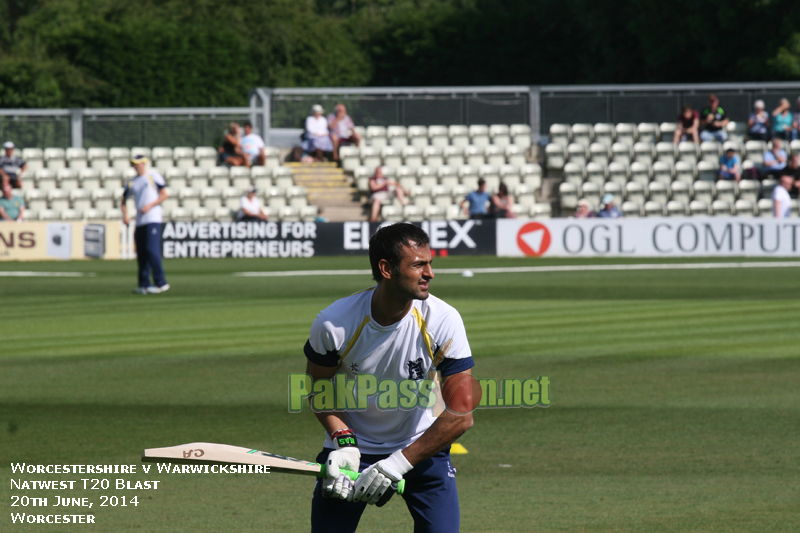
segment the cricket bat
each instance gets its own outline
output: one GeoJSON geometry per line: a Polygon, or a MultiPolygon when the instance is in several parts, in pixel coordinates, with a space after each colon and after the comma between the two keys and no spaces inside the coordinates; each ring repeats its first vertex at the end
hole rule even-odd
{"type": "MultiPolygon", "coordinates": [[[[197,442],[175,446],[146,449],[142,451],[142,462],[164,462],[182,464],[210,464],[260,465],[269,467],[269,472],[322,477],[326,477],[326,465],[302,460],[243,447],[214,443],[197,442]]],[[[340,472],[355,481],[361,474],[340,468],[340,472]]],[[[401,480],[398,484],[397,494],[403,494],[405,480],[401,480]]]]}

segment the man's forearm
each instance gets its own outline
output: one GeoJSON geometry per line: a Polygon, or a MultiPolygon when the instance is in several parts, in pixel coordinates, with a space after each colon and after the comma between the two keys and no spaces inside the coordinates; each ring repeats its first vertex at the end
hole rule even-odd
{"type": "Polygon", "coordinates": [[[315,415],[329,435],[338,430],[345,429],[349,427],[343,419],[341,414],[337,412],[316,412],[315,415]]]}
{"type": "Polygon", "coordinates": [[[436,454],[454,442],[474,424],[472,414],[458,415],[445,411],[422,436],[409,446],[403,450],[403,454],[411,464],[415,465],[436,454]]]}

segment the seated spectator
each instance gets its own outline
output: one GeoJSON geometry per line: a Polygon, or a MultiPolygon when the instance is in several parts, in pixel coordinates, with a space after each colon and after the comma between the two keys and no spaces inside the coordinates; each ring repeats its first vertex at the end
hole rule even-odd
{"type": "Polygon", "coordinates": [[[219,150],[221,163],[230,166],[246,166],[246,160],[241,148],[240,137],[240,129],[238,123],[231,123],[223,140],[223,143],[219,150]]]}
{"type": "Polygon", "coordinates": [[[284,159],[284,162],[288,163],[292,162],[305,163],[312,163],[316,160],[311,156],[304,152],[302,146],[294,146],[289,152],[284,159]]]}
{"type": "Polygon", "coordinates": [[[765,110],[765,105],[763,100],[757,100],[754,104],[754,113],[751,114],[748,120],[748,136],[750,140],[769,140],[769,125],[770,119],[769,115],[765,110]]]}
{"type": "Polygon", "coordinates": [[[264,221],[268,220],[267,214],[263,212],[260,199],[257,196],[258,189],[252,185],[247,191],[245,195],[240,198],[240,209],[237,214],[237,221],[264,221]]]}
{"type": "Polygon", "coordinates": [[[389,179],[383,176],[382,168],[378,167],[372,177],[370,177],[368,185],[370,192],[371,209],[370,222],[377,222],[381,207],[385,203],[390,203],[396,196],[402,206],[406,206],[405,197],[406,191],[402,188],[398,182],[389,179]]]}
{"type": "Polygon", "coordinates": [[[788,175],[784,175],[780,177],[780,182],[773,190],[772,196],[773,204],[773,214],[775,218],[789,218],[791,215],[791,199],[788,191],[794,187],[794,178],[788,175]]]}
{"type": "Polygon", "coordinates": [[[361,138],[355,130],[354,123],[347,113],[346,108],[343,104],[337,104],[334,109],[334,113],[328,116],[328,123],[331,134],[330,135],[333,146],[333,158],[338,161],[339,157],[338,152],[340,146],[344,144],[353,144],[359,147],[361,138]]]}
{"type": "Polygon", "coordinates": [[[312,115],[306,118],[305,125],[303,149],[306,153],[311,154],[315,157],[316,161],[327,161],[325,154],[333,152],[333,145],[328,127],[328,122],[322,115],[324,111],[321,105],[314,105],[312,108],[312,115]]]}
{"type": "Polygon", "coordinates": [[[578,206],[573,217],[581,219],[586,218],[591,218],[595,217],[595,213],[591,210],[591,206],[588,200],[582,199],[578,201],[578,206]]]}
{"type": "Polygon", "coordinates": [[[614,204],[614,196],[610,193],[606,193],[602,198],[602,209],[597,213],[597,217],[602,218],[620,218],[623,216],[620,210],[614,204]]]}
{"type": "Polygon", "coordinates": [[[252,129],[252,125],[249,121],[244,124],[244,135],[241,140],[241,149],[245,158],[245,164],[249,167],[256,165],[264,166],[266,163],[265,144],[262,138],[257,134],[253,133],[252,129]]]}
{"type": "Polygon", "coordinates": [[[13,155],[15,144],[10,141],[6,141],[3,146],[5,153],[3,157],[0,157],[0,173],[3,183],[7,181],[11,184],[12,188],[21,188],[21,181],[22,175],[27,168],[26,162],[20,157],[13,155]]]}
{"type": "Polygon", "coordinates": [[[789,191],[791,198],[798,198],[798,193],[800,193],[800,154],[794,153],[789,155],[787,165],[781,173],[781,175],[790,175],[794,181],[794,187],[789,191]]]}
{"type": "Polygon", "coordinates": [[[700,134],[700,139],[705,142],[717,141],[723,144],[728,138],[725,128],[729,121],[724,110],[719,105],[719,99],[713,94],[709,96],[709,104],[701,113],[703,129],[700,134]]]}
{"type": "Polygon", "coordinates": [[[764,162],[759,174],[759,179],[764,179],[770,176],[779,177],[781,171],[786,167],[787,161],[787,153],[782,148],[781,140],[776,138],[772,142],[772,149],[765,152],[763,158],[764,162]]]}
{"type": "Polygon", "coordinates": [[[317,215],[314,220],[315,223],[325,223],[330,222],[328,218],[324,216],[324,211],[322,207],[318,207],[317,215]]]}
{"type": "Polygon", "coordinates": [[[19,222],[23,221],[25,208],[24,201],[19,197],[13,194],[11,183],[3,183],[2,188],[2,196],[0,199],[0,220],[5,221],[15,221],[19,222]]]}
{"type": "Polygon", "coordinates": [[[482,178],[478,180],[478,189],[469,193],[461,203],[460,206],[464,213],[472,219],[479,219],[488,218],[487,207],[487,203],[491,201],[491,195],[486,190],[486,181],[482,178]],[[469,203],[469,208],[464,207],[466,203],[469,203]]]}
{"type": "Polygon", "coordinates": [[[777,138],[785,140],[791,140],[791,134],[793,122],[793,116],[791,112],[791,107],[788,99],[782,98],[779,104],[772,113],[773,117],[772,122],[772,134],[773,138],[777,138]]]}
{"type": "Polygon", "coordinates": [[[517,218],[513,210],[513,198],[509,195],[507,187],[504,183],[500,183],[498,190],[498,193],[491,196],[489,212],[495,218],[517,218]]]}
{"type": "Polygon", "coordinates": [[[720,166],[719,179],[724,180],[735,179],[737,183],[741,180],[741,168],[739,156],[736,154],[734,149],[729,147],[720,158],[720,166]]]}
{"type": "Polygon", "coordinates": [[[695,143],[699,143],[698,133],[700,120],[699,113],[688,105],[684,105],[678,119],[677,128],[675,131],[673,141],[676,145],[683,141],[692,141],[695,143]]]}

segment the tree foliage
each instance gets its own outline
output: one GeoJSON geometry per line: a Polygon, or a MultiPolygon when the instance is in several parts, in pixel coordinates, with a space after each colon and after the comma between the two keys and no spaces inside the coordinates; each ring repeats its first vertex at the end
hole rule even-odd
{"type": "Polygon", "coordinates": [[[800,3],[795,0],[611,0],[602,3],[590,0],[241,0],[231,4],[207,0],[0,0],[0,107],[209,106],[244,105],[248,90],[257,86],[458,85],[699,82],[796,79],[800,73],[800,35],[793,22],[800,19],[800,3]]]}

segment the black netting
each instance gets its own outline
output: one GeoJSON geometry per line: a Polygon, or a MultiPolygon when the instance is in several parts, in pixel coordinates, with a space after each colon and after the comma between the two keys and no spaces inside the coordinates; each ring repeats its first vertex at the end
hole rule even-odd
{"type": "Polygon", "coordinates": [[[65,148],[70,146],[70,120],[68,116],[0,116],[0,138],[3,142],[8,141],[14,142],[17,146],[25,148],[36,147],[56,147],[65,148]]]}

